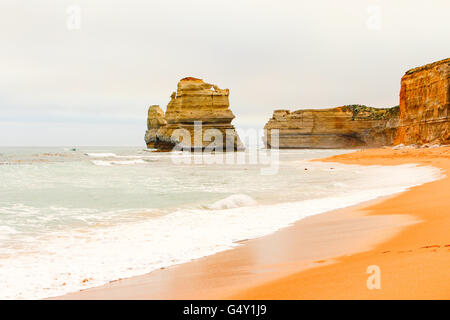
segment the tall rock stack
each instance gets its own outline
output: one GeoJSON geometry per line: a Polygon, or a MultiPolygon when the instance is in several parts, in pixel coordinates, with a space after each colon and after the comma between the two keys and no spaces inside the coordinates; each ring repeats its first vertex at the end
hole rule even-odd
{"type": "Polygon", "coordinates": [[[392,144],[394,140],[398,123],[399,113],[399,107],[378,109],[369,107],[362,105],[351,105],[327,109],[305,109],[292,112],[288,110],[275,110],[272,117],[265,126],[266,132],[265,138],[265,143],[268,148],[272,147],[271,134],[274,129],[278,130],[279,138],[279,148],[285,149],[290,148],[346,148],[375,147],[392,144]]]}
{"type": "Polygon", "coordinates": [[[412,144],[450,144],[450,58],[419,67],[412,69],[406,72],[401,81],[400,102],[400,125],[395,142],[407,145],[412,144]]]}
{"type": "Polygon", "coordinates": [[[148,129],[145,138],[148,147],[164,151],[171,149],[176,145],[190,146],[190,150],[203,150],[207,147],[213,145],[218,149],[225,151],[235,150],[243,150],[244,147],[234,127],[231,123],[235,116],[229,108],[229,90],[220,88],[213,84],[206,83],[202,80],[190,76],[179,81],[176,92],[172,93],[165,115],[160,108],[150,107],[148,117],[148,129]],[[177,129],[184,129],[189,135],[190,140],[186,142],[186,136],[179,137],[177,129]]]}
{"type": "Polygon", "coordinates": [[[167,122],[164,117],[164,113],[162,109],[157,105],[151,105],[148,111],[147,125],[148,129],[145,136],[145,140],[148,148],[156,149],[166,151],[172,150],[173,146],[170,140],[159,134],[159,130],[167,126],[167,122]]]}

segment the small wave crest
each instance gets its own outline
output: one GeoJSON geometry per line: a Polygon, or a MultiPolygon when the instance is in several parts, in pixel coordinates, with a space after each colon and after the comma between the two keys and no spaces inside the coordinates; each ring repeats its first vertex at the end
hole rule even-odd
{"type": "Polygon", "coordinates": [[[104,166],[123,165],[127,165],[144,164],[147,162],[141,159],[136,159],[138,160],[133,160],[115,161],[98,160],[94,160],[90,161],[95,165],[100,166],[104,166]]]}
{"type": "Polygon", "coordinates": [[[17,230],[15,228],[7,226],[0,226],[0,234],[13,234],[17,233],[17,230]]]}
{"type": "Polygon", "coordinates": [[[13,234],[17,234],[18,233],[17,230],[12,227],[6,226],[0,226],[0,239],[5,239],[9,238],[9,236],[13,234]]]}
{"type": "Polygon", "coordinates": [[[85,155],[92,157],[100,158],[105,157],[116,157],[117,155],[113,153],[85,153],[85,155]]]}
{"type": "Polygon", "coordinates": [[[257,203],[254,199],[247,195],[243,194],[235,194],[223,199],[217,201],[208,207],[208,209],[219,210],[236,208],[241,207],[253,206],[257,204],[257,203]]]}

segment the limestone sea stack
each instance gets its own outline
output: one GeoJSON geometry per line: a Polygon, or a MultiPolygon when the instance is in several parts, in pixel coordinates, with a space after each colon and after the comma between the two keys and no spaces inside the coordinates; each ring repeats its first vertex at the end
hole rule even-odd
{"type": "Polygon", "coordinates": [[[401,80],[400,103],[400,124],[397,135],[396,144],[403,144],[407,145],[412,144],[450,144],[450,57],[449,58],[407,71],[401,80]]]}
{"type": "Polygon", "coordinates": [[[279,138],[279,148],[283,149],[292,148],[348,148],[375,147],[393,144],[399,119],[399,107],[381,109],[368,107],[363,105],[349,105],[327,109],[305,109],[292,112],[288,110],[275,110],[272,117],[265,126],[265,143],[268,148],[272,148],[271,134],[274,129],[278,130],[279,138]]]}
{"type": "Polygon", "coordinates": [[[148,148],[156,149],[161,150],[168,151],[172,149],[173,145],[170,140],[165,138],[159,134],[159,129],[167,126],[167,122],[165,119],[163,110],[157,105],[150,106],[148,111],[147,126],[148,129],[145,136],[145,140],[148,148]]]}
{"type": "Polygon", "coordinates": [[[229,107],[229,89],[221,89],[216,85],[207,83],[200,79],[188,77],[180,80],[177,86],[177,91],[172,93],[170,102],[167,106],[165,114],[159,106],[154,105],[149,108],[147,124],[148,129],[144,138],[148,148],[155,148],[161,151],[170,151],[176,146],[182,146],[184,150],[205,150],[205,148],[215,148],[213,150],[236,151],[245,149],[234,127],[231,123],[235,117],[229,107]]]}

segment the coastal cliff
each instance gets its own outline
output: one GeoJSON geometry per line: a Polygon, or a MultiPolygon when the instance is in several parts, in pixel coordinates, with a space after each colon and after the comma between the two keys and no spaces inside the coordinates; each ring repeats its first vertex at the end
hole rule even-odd
{"type": "Polygon", "coordinates": [[[401,80],[400,103],[398,107],[383,109],[374,108],[358,105],[345,106],[329,109],[308,109],[291,112],[287,110],[275,110],[272,117],[265,126],[266,131],[265,142],[268,148],[272,147],[271,134],[274,129],[279,129],[279,148],[339,148],[376,147],[402,144],[409,145],[440,144],[450,144],[450,58],[407,71],[401,80]]]}
{"type": "Polygon", "coordinates": [[[229,151],[243,150],[244,147],[234,127],[231,123],[235,117],[229,107],[229,89],[221,89],[216,85],[207,83],[200,79],[188,77],[180,80],[177,86],[177,91],[172,93],[170,102],[167,106],[165,115],[160,106],[153,106],[149,108],[147,124],[148,128],[145,139],[148,148],[155,148],[161,151],[171,151],[175,146],[179,146],[186,150],[203,150],[207,149],[229,151]]]}
{"type": "Polygon", "coordinates": [[[272,130],[277,129],[279,133],[279,148],[345,148],[368,147],[375,147],[392,144],[394,140],[399,117],[399,107],[381,109],[373,108],[361,105],[350,105],[327,109],[307,109],[291,112],[288,110],[275,110],[272,117],[265,126],[265,144],[269,149],[273,145],[271,139],[272,130]]]}
{"type": "Polygon", "coordinates": [[[401,81],[400,102],[400,124],[395,142],[397,144],[416,144],[418,145],[427,143],[432,144],[450,144],[450,58],[449,58],[420,67],[412,69],[406,72],[401,81]]]}

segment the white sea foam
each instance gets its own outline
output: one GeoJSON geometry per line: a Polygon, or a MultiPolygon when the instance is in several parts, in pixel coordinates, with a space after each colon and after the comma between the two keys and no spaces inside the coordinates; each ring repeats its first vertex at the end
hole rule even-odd
{"type": "Polygon", "coordinates": [[[112,161],[102,160],[91,160],[92,163],[99,166],[103,166],[122,165],[129,165],[144,164],[147,162],[141,159],[136,159],[138,160],[122,160],[118,161],[110,160],[112,161]]]}
{"type": "MultiPolygon", "coordinates": [[[[13,228],[8,226],[0,226],[0,240],[7,240],[11,237],[10,236],[17,233],[16,229],[13,228]]],[[[0,272],[1,270],[1,264],[0,266],[0,272]]]]}
{"type": "Polygon", "coordinates": [[[16,232],[18,231],[14,228],[7,226],[0,226],[0,239],[5,239],[9,238],[9,235],[18,233],[16,232]]]}
{"type": "Polygon", "coordinates": [[[216,202],[209,206],[207,207],[210,209],[218,210],[223,209],[228,209],[241,207],[252,206],[256,205],[257,203],[254,199],[247,195],[243,194],[236,194],[228,197],[224,199],[216,201],[216,202]]]}
{"type": "Polygon", "coordinates": [[[114,153],[86,153],[87,156],[99,158],[106,157],[114,157],[118,156],[114,153]]]}
{"type": "MultiPolygon", "coordinates": [[[[136,222],[119,224],[107,227],[81,228],[49,233],[26,244],[32,253],[24,254],[15,254],[1,261],[0,284],[0,298],[8,299],[19,298],[41,298],[59,295],[90,287],[101,285],[113,280],[143,274],[159,268],[181,263],[216,253],[237,246],[237,241],[259,237],[273,232],[305,217],[403,191],[410,187],[437,179],[440,175],[440,170],[430,167],[416,167],[411,164],[393,167],[372,166],[368,167],[348,166],[350,172],[360,171],[362,177],[355,180],[358,185],[351,186],[341,185],[338,194],[314,199],[269,205],[258,205],[243,195],[235,195],[216,202],[216,210],[179,210],[170,214],[148,218],[136,222]]],[[[333,164],[333,166],[344,171],[343,165],[333,164]]]]}

